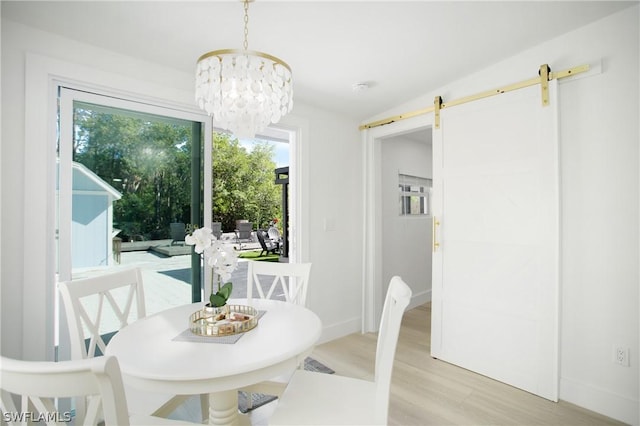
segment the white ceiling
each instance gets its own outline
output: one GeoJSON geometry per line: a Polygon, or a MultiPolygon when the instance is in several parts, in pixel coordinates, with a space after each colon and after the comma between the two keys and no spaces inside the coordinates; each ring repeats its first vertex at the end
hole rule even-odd
{"type": "MultiPolygon", "coordinates": [[[[606,1],[471,2],[448,1],[289,1],[257,0],[249,5],[249,49],[262,51],[279,57],[292,67],[294,79],[294,99],[363,120],[539,43],[637,3],[606,1]],[[364,92],[353,93],[352,84],[367,81],[372,88],[364,92]]],[[[107,2],[85,1],[60,2],[1,1],[3,17],[111,50],[192,73],[197,58],[207,51],[228,48],[241,48],[243,33],[243,5],[237,0],[197,1],[147,1],[107,2]]]]}

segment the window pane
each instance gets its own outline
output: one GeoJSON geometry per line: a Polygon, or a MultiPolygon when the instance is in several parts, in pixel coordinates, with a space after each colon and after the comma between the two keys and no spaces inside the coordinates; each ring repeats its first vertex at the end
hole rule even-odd
{"type": "Polygon", "coordinates": [[[116,268],[135,266],[141,267],[147,291],[147,314],[192,301],[192,287],[200,289],[201,271],[199,260],[192,273],[192,247],[184,244],[186,226],[196,218],[201,224],[202,210],[201,123],[82,102],[73,101],[73,115],[71,201],[71,235],[63,238],[70,238],[72,278],[76,279],[106,273],[116,268]],[[192,191],[192,184],[197,186],[195,200],[192,191]],[[198,153],[193,156],[193,146],[198,153]]]}
{"type": "Polygon", "coordinates": [[[400,215],[426,215],[430,214],[429,209],[429,193],[433,180],[410,175],[399,174],[399,184],[398,184],[400,195],[400,215]]]}

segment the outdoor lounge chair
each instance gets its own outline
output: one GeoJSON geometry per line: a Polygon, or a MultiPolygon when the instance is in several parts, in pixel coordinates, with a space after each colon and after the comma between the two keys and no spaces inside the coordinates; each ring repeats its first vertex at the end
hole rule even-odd
{"type": "Polygon", "coordinates": [[[273,225],[271,225],[267,231],[268,237],[272,242],[277,243],[282,246],[282,237],[278,229],[273,225]]]}
{"type": "Polygon", "coordinates": [[[186,227],[184,223],[170,223],[170,232],[172,240],[171,245],[173,245],[176,243],[181,243],[184,245],[185,243],[186,227]]]}
{"type": "Polygon", "coordinates": [[[213,235],[217,238],[216,239],[220,240],[222,236],[222,226],[221,222],[212,222],[212,226],[211,227],[213,235]]]}
{"type": "Polygon", "coordinates": [[[242,245],[242,242],[251,242],[252,238],[253,222],[237,222],[237,229],[235,230],[236,238],[236,243],[240,246],[237,248],[241,249],[242,245]]]}
{"type": "Polygon", "coordinates": [[[269,237],[266,231],[259,229],[256,233],[257,238],[261,246],[262,250],[260,256],[264,254],[267,255],[271,253],[275,254],[279,252],[280,245],[279,242],[273,242],[269,237]]]}

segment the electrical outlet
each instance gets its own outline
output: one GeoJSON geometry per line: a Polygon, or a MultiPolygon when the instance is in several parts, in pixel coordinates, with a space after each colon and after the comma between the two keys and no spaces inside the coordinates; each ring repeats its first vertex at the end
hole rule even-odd
{"type": "Polygon", "coordinates": [[[614,362],[619,365],[628,367],[630,366],[629,361],[629,348],[618,346],[617,345],[614,349],[614,362]]]}

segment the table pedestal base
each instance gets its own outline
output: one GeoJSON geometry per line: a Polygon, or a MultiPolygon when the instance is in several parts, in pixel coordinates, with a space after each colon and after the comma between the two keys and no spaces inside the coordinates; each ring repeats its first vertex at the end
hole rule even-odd
{"type": "Polygon", "coordinates": [[[217,392],[209,394],[209,424],[214,425],[234,425],[238,424],[238,405],[237,390],[231,391],[217,392]]]}

